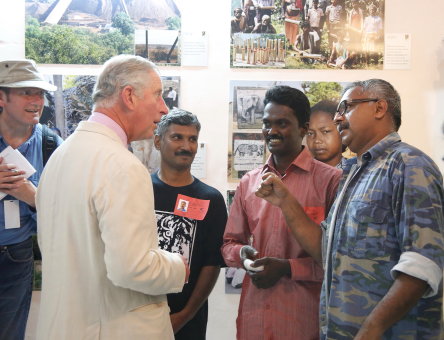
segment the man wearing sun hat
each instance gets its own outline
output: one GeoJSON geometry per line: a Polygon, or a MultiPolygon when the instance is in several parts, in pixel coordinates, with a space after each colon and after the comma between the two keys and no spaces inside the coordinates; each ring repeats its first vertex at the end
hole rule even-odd
{"type": "MultiPolygon", "coordinates": [[[[0,156],[0,191],[7,194],[0,202],[0,339],[5,340],[14,339],[19,340],[24,338],[32,291],[33,265],[33,256],[32,235],[36,233],[36,220],[35,199],[36,187],[43,169],[42,144],[42,126],[38,123],[44,106],[45,91],[56,91],[56,87],[46,81],[37,69],[34,60],[9,60],[0,62],[0,153],[9,146],[20,152],[37,171],[31,176],[25,179],[25,172],[16,165],[7,162],[0,156]]],[[[58,138],[55,143],[60,144],[62,140],[58,138]]]]}

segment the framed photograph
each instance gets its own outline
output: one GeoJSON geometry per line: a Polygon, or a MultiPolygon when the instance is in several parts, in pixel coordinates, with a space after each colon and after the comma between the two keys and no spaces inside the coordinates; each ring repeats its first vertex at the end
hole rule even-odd
{"type": "MultiPolygon", "coordinates": [[[[113,56],[121,54],[135,54],[135,32],[140,30],[150,32],[149,36],[156,46],[147,51],[155,54],[159,46],[160,52],[156,55],[163,59],[164,45],[169,46],[171,38],[166,40],[165,36],[176,35],[181,28],[181,14],[174,0],[123,0],[119,1],[105,0],[75,0],[69,1],[47,0],[26,1],[25,52],[26,58],[34,59],[38,64],[102,64],[113,56]],[[171,34],[153,33],[158,31],[175,31],[171,34]]],[[[177,63],[179,58],[177,49],[173,50],[169,57],[177,63]]]]}
{"type": "Polygon", "coordinates": [[[234,87],[233,114],[233,120],[237,122],[237,129],[260,129],[262,125],[262,119],[264,111],[264,99],[267,88],[262,87],[234,87]]]}
{"type": "Polygon", "coordinates": [[[229,173],[231,174],[231,178],[235,179],[239,179],[248,172],[264,164],[265,158],[265,142],[262,133],[233,133],[232,137],[231,158],[230,156],[229,173]]]}
{"type": "Polygon", "coordinates": [[[239,67],[309,69],[368,69],[375,70],[383,68],[384,54],[384,40],[385,0],[366,1],[362,0],[336,0],[315,2],[311,0],[232,0],[231,5],[231,67],[239,67]]]}

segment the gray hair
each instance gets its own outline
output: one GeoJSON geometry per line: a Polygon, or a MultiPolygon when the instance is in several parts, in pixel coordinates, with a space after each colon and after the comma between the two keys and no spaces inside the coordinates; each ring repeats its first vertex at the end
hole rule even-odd
{"type": "Polygon", "coordinates": [[[167,115],[163,115],[160,121],[157,125],[157,128],[154,135],[161,137],[164,135],[170,125],[174,124],[184,126],[195,126],[198,133],[200,132],[201,126],[200,122],[197,118],[197,116],[188,111],[176,108],[172,108],[167,115]]]}
{"type": "Polygon", "coordinates": [[[388,105],[387,110],[391,115],[395,131],[398,131],[401,124],[401,100],[399,94],[393,86],[388,82],[384,80],[380,79],[371,79],[367,80],[354,82],[344,90],[344,93],[349,90],[358,87],[360,88],[370,96],[380,99],[384,99],[388,105]]]}
{"type": "Polygon", "coordinates": [[[148,86],[149,82],[149,72],[151,71],[158,72],[155,64],[141,57],[132,55],[117,55],[106,61],[94,87],[92,98],[94,103],[94,107],[99,106],[108,108],[115,104],[120,90],[127,86],[131,86],[134,88],[136,95],[140,97],[142,90],[148,86]]]}

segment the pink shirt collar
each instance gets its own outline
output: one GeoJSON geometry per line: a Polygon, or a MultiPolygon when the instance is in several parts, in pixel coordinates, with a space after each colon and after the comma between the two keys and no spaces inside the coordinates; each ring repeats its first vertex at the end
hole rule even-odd
{"type": "Polygon", "coordinates": [[[121,140],[124,146],[127,147],[128,143],[128,139],[126,134],[122,128],[112,119],[106,115],[102,113],[93,111],[88,120],[88,121],[93,122],[95,122],[103,125],[109,128],[115,132],[121,140]]]}

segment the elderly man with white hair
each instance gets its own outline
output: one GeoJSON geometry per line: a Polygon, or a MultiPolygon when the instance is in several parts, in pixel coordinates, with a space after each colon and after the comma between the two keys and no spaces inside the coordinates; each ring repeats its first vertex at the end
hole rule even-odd
{"type": "Polygon", "coordinates": [[[42,176],[37,193],[37,204],[39,228],[38,237],[43,259],[43,277],[41,303],[37,331],[37,339],[155,339],[162,340],[174,338],[165,293],[180,292],[189,275],[189,268],[182,257],[159,249],[153,201],[153,190],[148,171],[128,149],[128,142],[152,137],[156,124],[168,110],[162,97],[162,83],[154,64],[141,57],[122,55],[107,60],[93,91],[94,111],[88,121],[81,122],[76,130],[52,156],[42,176]]]}

